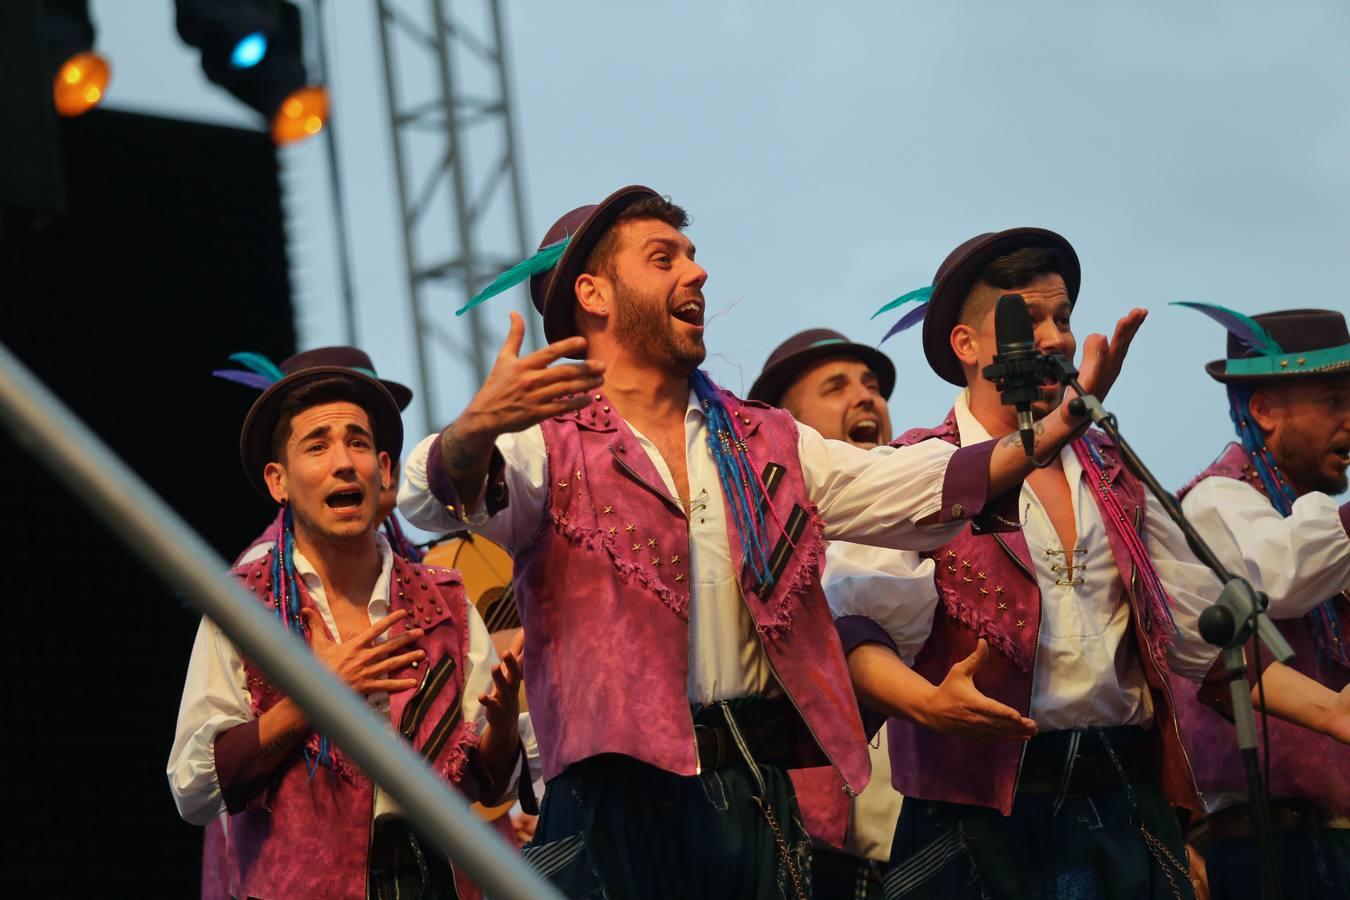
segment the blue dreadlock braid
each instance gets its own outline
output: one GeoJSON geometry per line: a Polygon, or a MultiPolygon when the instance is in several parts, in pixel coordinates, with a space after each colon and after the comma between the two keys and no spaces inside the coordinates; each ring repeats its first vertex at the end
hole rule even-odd
{"type": "Polygon", "coordinates": [[[420,563],[424,557],[423,551],[410,541],[404,533],[398,520],[397,513],[391,512],[384,522],[383,529],[394,553],[411,562],[420,563]]]}
{"type": "Polygon", "coordinates": [[[758,479],[751,467],[740,433],[716,388],[704,372],[697,369],[690,378],[690,384],[705,413],[708,432],[707,441],[717,467],[724,494],[740,537],[744,558],[761,581],[771,582],[769,562],[770,558],[769,543],[764,522],[764,511],[769,505],[758,479]]]}
{"type": "MultiPolygon", "coordinates": [[[[1228,387],[1230,413],[1238,436],[1254,470],[1259,476],[1274,507],[1284,516],[1289,516],[1297,496],[1293,488],[1279,471],[1278,466],[1265,441],[1265,436],[1250,414],[1251,387],[1234,384],[1228,387]]],[[[1333,598],[1313,610],[1315,626],[1314,635],[1319,654],[1324,661],[1334,657],[1343,663],[1348,661],[1345,647],[1336,652],[1338,644],[1334,636],[1339,634],[1339,620],[1333,598]]]]}
{"type": "Polygon", "coordinates": [[[1252,391],[1251,387],[1234,384],[1229,386],[1230,415],[1241,443],[1273,504],[1282,515],[1287,516],[1291,513],[1296,494],[1279,472],[1278,467],[1265,443],[1265,438],[1259,427],[1250,416],[1249,407],[1252,391]]]}
{"type": "MultiPolygon", "coordinates": [[[[272,561],[272,582],[277,611],[285,630],[303,636],[303,620],[300,615],[301,603],[295,572],[293,514],[288,504],[284,510],[272,561]]],[[[312,754],[307,746],[304,750],[308,775],[312,779],[319,765],[332,766],[329,738],[325,735],[320,735],[318,755],[312,754]]]]}

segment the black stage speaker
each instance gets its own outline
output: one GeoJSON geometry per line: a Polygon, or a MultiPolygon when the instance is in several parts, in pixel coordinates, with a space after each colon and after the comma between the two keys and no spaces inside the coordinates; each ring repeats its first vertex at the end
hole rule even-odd
{"type": "Polygon", "coordinates": [[[5,0],[0,3],[0,233],[48,217],[62,209],[63,195],[57,148],[57,130],[52,91],[52,71],[47,52],[47,41],[41,0],[5,0]]]}
{"type": "MultiPolygon", "coordinates": [[[[138,471],[221,555],[210,564],[222,566],[267,524],[273,510],[245,483],[238,456],[238,428],[256,392],[209,376],[235,350],[257,350],[279,360],[294,352],[295,336],[276,152],[269,138],[260,133],[98,109],[60,124],[61,161],[68,209],[45,229],[0,235],[0,339],[138,471]]],[[[5,804],[10,820],[5,882],[21,896],[196,896],[202,832],[178,819],[164,776],[181,688],[198,616],[126,554],[121,544],[11,441],[0,439],[0,545],[5,549],[8,628],[5,804]]]]}

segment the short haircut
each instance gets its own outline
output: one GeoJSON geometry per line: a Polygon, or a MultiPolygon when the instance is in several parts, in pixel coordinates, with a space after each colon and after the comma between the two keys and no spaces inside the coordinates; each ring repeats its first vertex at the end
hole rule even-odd
{"type": "Polygon", "coordinates": [[[993,308],[999,296],[1012,290],[1026,285],[1045,275],[1055,274],[1064,275],[1065,262],[1059,250],[1047,247],[1025,247],[993,259],[983,269],[967,294],[959,311],[958,322],[972,327],[993,308]]]}
{"type": "Polygon", "coordinates": [[[685,210],[664,197],[648,196],[629,205],[619,214],[609,228],[592,249],[585,262],[583,272],[594,274],[599,273],[613,275],[613,257],[618,245],[618,226],[626,222],[649,219],[659,220],[677,229],[688,227],[689,218],[685,210]]]}
{"type": "Polygon", "coordinates": [[[375,416],[371,408],[369,395],[350,379],[335,375],[317,379],[303,384],[286,394],[281,402],[276,423],[271,436],[270,461],[284,462],[286,446],[291,435],[291,426],[294,417],[308,408],[333,402],[350,402],[359,406],[367,413],[372,433],[375,437],[375,416]]]}

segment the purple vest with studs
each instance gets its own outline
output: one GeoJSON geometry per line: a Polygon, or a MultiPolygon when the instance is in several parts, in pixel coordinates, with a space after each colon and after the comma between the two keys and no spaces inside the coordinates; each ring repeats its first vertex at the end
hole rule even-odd
{"type": "MultiPolygon", "coordinates": [[[[1350,747],[1331,738],[1271,717],[1268,722],[1271,759],[1269,792],[1272,797],[1306,800],[1340,815],[1350,815],[1350,747]]],[[[1174,678],[1174,688],[1178,702],[1178,715],[1201,790],[1208,792],[1246,793],[1246,780],[1232,723],[1197,698],[1195,686],[1174,678]]],[[[1312,614],[1301,618],[1279,620],[1276,625],[1297,653],[1290,666],[1338,692],[1350,682],[1350,671],[1330,659],[1318,658],[1312,614]]],[[[1219,458],[1178,493],[1182,498],[1204,478],[1221,477],[1244,481],[1268,498],[1265,487],[1240,444],[1230,444],[1219,458]]],[[[1336,598],[1343,640],[1350,640],[1350,604],[1344,592],[1336,598]]]]}
{"type": "MultiPolygon", "coordinates": [[[[368,851],[374,803],[374,784],[336,747],[331,747],[332,765],[317,767],[311,779],[301,748],[279,766],[266,789],[245,810],[229,817],[229,867],[230,895],[262,898],[317,896],[333,899],[366,897],[368,851]]],[[[460,711],[467,656],[467,600],[460,576],[453,570],[408,563],[395,555],[390,584],[390,612],[407,609],[413,614],[393,629],[422,627],[426,635],[414,645],[428,654],[418,667],[392,672],[390,678],[419,678],[419,688],[390,695],[390,720],[447,780],[458,785],[463,777],[470,750],[478,745],[476,725],[464,722],[460,711]]],[[[243,662],[254,714],[259,716],[284,697],[249,658],[243,662]]],[[[232,572],[271,609],[271,552],[258,560],[236,567],[232,572]]],[[[317,756],[319,735],[310,732],[303,745],[317,756]]],[[[303,607],[314,607],[301,579],[297,579],[303,607]]]]}
{"type": "MultiPolygon", "coordinates": [[[[573,763],[601,754],[621,753],[675,774],[692,775],[699,769],[687,690],[690,666],[689,524],[680,502],[667,494],[663,480],[632,431],[599,393],[588,407],[541,423],[547,452],[549,494],[541,526],[529,546],[516,549],[515,584],[524,632],[532,722],[538,735],[545,778],[552,778],[573,763]]],[[[806,491],[799,460],[796,425],[787,413],[721,393],[742,430],[746,454],[771,493],[774,513],[790,534],[791,542],[772,523],[768,530],[775,550],[772,582],[762,585],[744,565],[740,540],[729,515],[727,539],[756,635],[777,679],[801,715],[792,754],[804,767],[832,763],[853,790],[862,790],[871,768],[843,653],[820,584],[823,526],[806,491]]]]}
{"type": "MultiPolygon", "coordinates": [[[[1029,716],[1040,624],[1041,599],[1030,552],[1022,532],[975,534],[969,525],[957,538],[930,554],[935,564],[935,582],[939,598],[931,632],[915,660],[914,669],[935,684],[942,682],[951,667],[974,652],[979,638],[985,638],[992,652],[976,679],[977,687],[988,696],[1029,716]]],[[[901,719],[891,719],[888,724],[894,786],[905,796],[993,808],[1010,815],[1021,765],[1022,743],[1014,741],[984,743],[945,735],[901,719]]],[[[1167,664],[1162,648],[1143,638],[1132,611],[1131,626],[1154,704],[1153,753],[1164,791],[1172,805],[1194,807],[1199,802],[1175,721],[1167,664]]],[[[1083,439],[1091,441],[1105,463],[1103,473],[1137,530],[1142,528],[1145,511],[1143,487],[1123,466],[1115,447],[1106,436],[1093,429],[1083,439]]],[[[1102,517],[1115,564],[1121,573],[1130,572],[1126,596],[1134,591],[1135,575],[1122,530],[1131,524],[1115,521],[1102,509],[1102,517]]],[[[932,438],[960,444],[954,411],[937,428],[910,430],[895,440],[892,446],[907,446],[932,438]]]]}

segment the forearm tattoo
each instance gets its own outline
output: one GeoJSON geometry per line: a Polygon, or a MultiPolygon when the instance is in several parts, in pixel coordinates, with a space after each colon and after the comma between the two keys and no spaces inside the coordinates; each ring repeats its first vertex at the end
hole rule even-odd
{"type": "Polygon", "coordinates": [[[261,748],[264,758],[270,758],[287,749],[305,730],[301,727],[295,727],[279,734],[270,742],[261,748]]]}
{"type": "MultiPolygon", "coordinates": [[[[1000,441],[1000,446],[1022,446],[1022,437],[1020,431],[1014,431],[1000,441]]],[[[1038,421],[1034,425],[1034,433],[1038,438],[1045,433],[1045,427],[1043,423],[1038,421]]]]}
{"type": "Polygon", "coordinates": [[[486,472],[488,459],[466,447],[460,437],[457,424],[452,422],[442,433],[440,445],[442,460],[453,478],[472,477],[486,472]]]}

